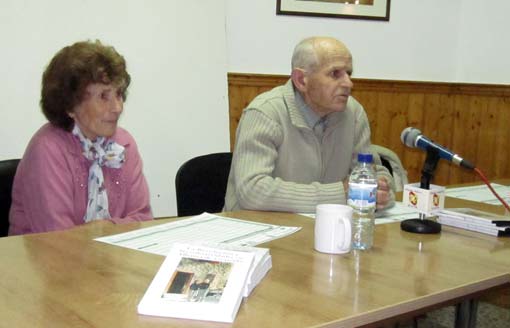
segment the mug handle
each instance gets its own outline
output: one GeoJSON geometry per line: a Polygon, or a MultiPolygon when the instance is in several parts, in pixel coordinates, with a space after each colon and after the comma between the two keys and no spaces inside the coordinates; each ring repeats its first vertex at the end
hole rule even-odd
{"type": "Polygon", "coordinates": [[[343,231],[344,232],[343,243],[340,245],[338,245],[339,248],[343,250],[349,249],[351,244],[351,222],[348,218],[342,217],[339,218],[339,224],[342,220],[344,228],[343,231]]]}

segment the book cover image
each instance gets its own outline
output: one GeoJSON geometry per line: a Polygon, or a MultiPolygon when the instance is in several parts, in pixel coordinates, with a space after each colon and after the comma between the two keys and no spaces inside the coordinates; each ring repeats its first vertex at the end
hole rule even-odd
{"type": "Polygon", "coordinates": [[[138,313],[147,315],[151,315],[226,322],[233,322],[240,305],[248,275],[254,259],[254,253],[226,250],[198,245],[175,243],[156,274],[138,305],[138,313]]]}
{"type": "Polygon", "coordinates": [[[164,298],[176,301],[189,302],[196,302],[219,303],[225,288],[228,282],[228,278],[232,268],[232,263],[213,261],[183,257],[180,261],[177,267],[169,281],[162,296],[164,298]]]}

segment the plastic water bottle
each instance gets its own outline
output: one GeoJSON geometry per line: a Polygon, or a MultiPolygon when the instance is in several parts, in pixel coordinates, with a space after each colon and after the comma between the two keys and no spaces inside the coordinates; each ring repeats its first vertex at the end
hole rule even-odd
{"type": "Polygon", "coordinates": [[[358,153],[358,163],[352,172],[349,178],[348,203],[353,209],[352,228],[352,249],[359,249],[363,250],[370,249],[373,244],[374,223],[376,203],[377,181],[376,174],[373,167],[373,159],[372,154],[358,153]]]}

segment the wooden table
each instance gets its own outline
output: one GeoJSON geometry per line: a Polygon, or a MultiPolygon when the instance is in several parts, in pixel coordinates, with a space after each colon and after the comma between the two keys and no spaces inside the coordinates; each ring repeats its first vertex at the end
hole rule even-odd
{"type": "MultiPolygon", "coordinates": [[[[263,245],[271,249],[273,268],[248,298],[243,301],[233,327],[305,327],[310,326],[347,327],[387,323],[396,318],[403,318],[447,304],[453,304],[493,288],[510,283],[510,239],[499,238],[443,226],[443,232],[438,235],[417,235],[401,231],[398,223],[377,225],[373,249],[365,252],[352,252],[346,255],[328,255],[313,251],[313,220],[296,214],[241,211],[222,214],[231,217],[283,225],[301,226],[302,230],[292,235],[263,245]]],[[[163,260],[163,257],[96,242],[94,238],[167,222],[173,219],[164,219],[151,222],[119,225],[103,222],[82,226],[68,231],[0,238],[0,256],[2,260],[2,278],[0,282],[0,322],[2,326],[55,327],[228,327],[228,324],[143,316],[137,314],[136,307],[163,260]]],[[[446,205],[455,206],[466,203],[448,201],[446,205]]],[[[478,208],[494,208],[477,204],[478,208]]]]}

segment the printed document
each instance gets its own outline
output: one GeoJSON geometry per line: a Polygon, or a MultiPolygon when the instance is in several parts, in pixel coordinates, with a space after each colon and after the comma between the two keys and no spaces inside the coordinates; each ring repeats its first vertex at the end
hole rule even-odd
{"type": "Polygon", "coordinates": [[[197,242],[224,243],[237,246],[253,246],[286,236],[299,231],[302,227],[292,227],[275,225],[223,217],[208,213],[205,213],[191,218],[140,229],[124,233],[94,239],[97,241],[128,248],[166,256],[170,251],[172,244],[177,242],[184,243],[197,242]]]}

